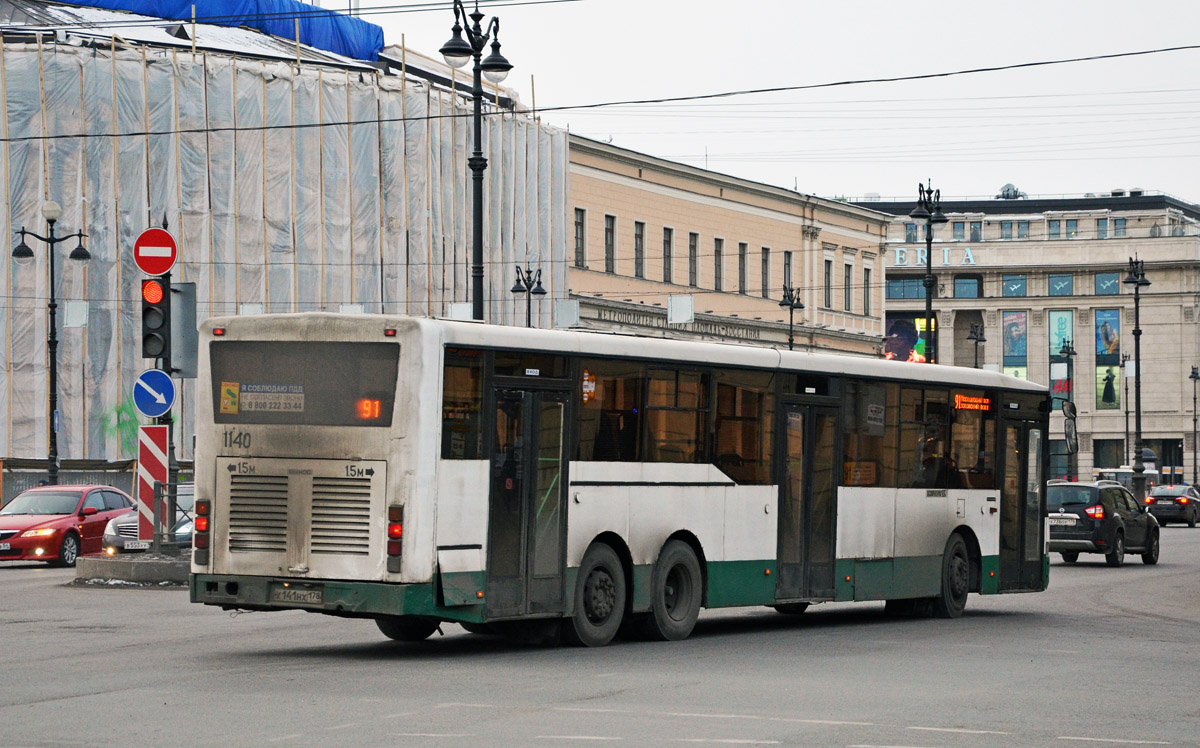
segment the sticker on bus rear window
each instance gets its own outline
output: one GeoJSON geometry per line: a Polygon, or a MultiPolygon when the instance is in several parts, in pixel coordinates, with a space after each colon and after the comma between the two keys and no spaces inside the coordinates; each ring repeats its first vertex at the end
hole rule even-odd
{"type": "Polygon", "coordinates": [[[222,381],[220,391],[220,403],[219,412],[222,414],[238,414],[239,410],[239,385],[235,382],[226,382],[222,381]]]}

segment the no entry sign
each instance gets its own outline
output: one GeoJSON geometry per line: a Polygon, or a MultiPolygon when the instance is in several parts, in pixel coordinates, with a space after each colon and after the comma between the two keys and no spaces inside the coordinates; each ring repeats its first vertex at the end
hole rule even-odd
{"type": "Polygon", "coordinates": [[[174,237],[166,229],[156,228],[148,228],[139,235],[134,245],[134,257],[136,265],[140,270],[148,275],[157,276],[170,272],[178,259],[178,246],[174,237]]]}

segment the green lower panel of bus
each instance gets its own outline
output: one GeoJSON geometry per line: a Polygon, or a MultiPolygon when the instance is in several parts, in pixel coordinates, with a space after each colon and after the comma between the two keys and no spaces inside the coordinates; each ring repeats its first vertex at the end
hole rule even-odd
{"type": "MultiPolygon", "coordinates": [[[[868,560],[862,559],[838,559],[836,566],[836,601],[858,601],[932,597],[940,593],[942,556],[926,556],[868,560]]],[[[980,594],[996,594],[998,590],[998,572],[999,560],[997,556],[984,556],[981,560],[980,594]]]]}

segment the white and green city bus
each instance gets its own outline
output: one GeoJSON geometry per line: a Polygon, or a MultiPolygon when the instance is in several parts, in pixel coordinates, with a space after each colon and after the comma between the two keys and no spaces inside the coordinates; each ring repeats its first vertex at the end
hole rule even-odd
{"type": "Polygon", "coordinates": [[[336,616],[372,618],[391,639],[423,640],[447,620],[474,630],[557,626],[572,643],[604,646],[620,628],[667,640],[688,637],[701,607],[768,606],[793,614],[819,602],[885,600],[890,608],[958,617],[970,593],[1040,592],[1048,584],[1044,498],[1050,396],[1043,386],[988,371],[740,345],[689,342],[577,331],[551,331],[409,317],[312,313],[211,319],[202,328],[195,456],[197,511],[191,582],[193,602],[247,610],[303,609],[336,616]]]}

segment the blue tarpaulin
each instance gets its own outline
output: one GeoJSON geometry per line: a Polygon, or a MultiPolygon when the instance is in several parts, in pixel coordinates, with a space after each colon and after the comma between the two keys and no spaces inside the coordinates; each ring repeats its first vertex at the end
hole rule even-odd
{"type": "Polygon", "coordinates": [[[384,44],[382,28],[366,21],[295,0],[87,0],[66,0],[72,4],[115,10],[123,10],[148,16],[183,21],[191,21],[194,7],[197,22],[230,27],[246,26],[281,38],[295,39],[295,20],[299,18],[301,43],[353,59],[375,61],[384,44]]]}

